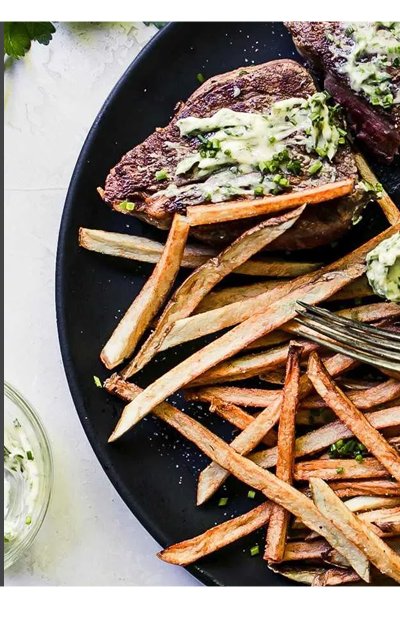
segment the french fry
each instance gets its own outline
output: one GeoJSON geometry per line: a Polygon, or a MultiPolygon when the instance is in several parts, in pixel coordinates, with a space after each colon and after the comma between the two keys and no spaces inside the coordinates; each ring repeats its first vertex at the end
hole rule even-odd
{"type": "MultiPolygon", "coordinates": [[[[95,229],[79,228],[79,245],[88,250],[107,255],[149,263],[157,264],[164,249],[164,244],[139,236],[109,232],[95,229]]],[[[298,262],[263,258],[255,260],[250,260],[238,268],[235,273],[252,276],[277,277],[294,277],[315,271],[322,265],[318,263],[298,262]]],[[[212,257],[217,255],[218,251],[208,246],[186,246],[183,255],[181,266],[185,268],[197,268],[212,257]]]]}
{"type": "Polygon", "coordinates": [[[271,196],[263,198],[225,202],[214,204],[187,206],[187,215],[190,225],[194,226],[227,222],[233,220],[250,218],[266,214],[271,214],[297,207],[306,204],[315,204],[339,198],[349,194],[353,191],[354,182],[351,178],[337,182],[276,196],[271,196]]]}
{"type": "MultiPolygon", "coordinates": [[[[214,400],[210,406],[210,412],[214,412],[240,430],[244,430],[254,421],[254,416],[250,415],[234,404],[221,402],[214,400]]],[[[276,435],[273,431],[269,431],[262,440],[262,443],[268,446],[273,446],[276,442],[276,435]]]]}
{"type": "Polygon", "coordinates": [[[333,568],[317,574],[311,583],[311,586],[315,587],[332,586],[347,583],[355,582],[359,581],[359,577],[354,571],[336,568],[333,568]]]}
{"type": "MultiPolygon", "coordinates": [[[[228,477],[229,473],[221,467],[212,462],[211,464],[200,473],[197,492],[197,501],[198,505],[209,499],[228,477]]],[[[260,442],[266,431],[266,425],[270,431],[270,422],[258,421],[254,420],[250,427],[247,430],[248,437],[239,435],[231,444],[236,446],[235,450],[237,450],[243,455],[249,454],[260,442]]],[[[326,362],[328,369],[333,376],[339,374],[353,365],[353,360],[346,356],[336,354],[328,359],[326,362]]],[[[299,395],[302,399],[313,389],[312,385],[306,374],[300,378],[299,389],[299,395]]],[[[270,419],[278,420],[279,414],[270,414],[270,419]]],[[[272,410],[267,407],[263,412],[272,410]]],[[[295,418],[299,420],[299,412],[295,418]]]]}
{"type": "MultiPolygon", "coordinates": [[[[204,375],[198,377],[190,383],[190,387],[219,383],[224,383],[247,379],[254,377],[266,370],[273,369],[286,362],[288,355],[289,345],[285,344],[264,352],[244,355],[220,364],[209,371],[204,375]]],[[[303,347],[303,355],[306,355],[320,347],[316,344],[299,340],[303,347]]],[[[234,403],[241,403],[233,399],[234,403]]]]}
{"type": "MultiPolygon", "coordinates": [[[[387,403],[397,399],[400,397],[400,381],[393,379],[389,379],[373,387],[361,390],[355,390],[347,392],[347,397],[361,410],[367,410],[372,407],[387,403]]],[[[325,406],[325,402],[321,398],[315,397],[309,397],[303,402],[302,406],[306,408],[322,408],[325,406]]]]}
{"type": "Polygon", "coordinates": [[[283,561],[299,561],[308,560],[326,562],[342,567],[348,567],[348,563],[346,559],[333,550],[332,548],[325,540],[319,539],[320,540],[310,541],[289,542],[286,545],[283,561]]]}
{"type": "MultiPolygon", "coordinates": [[[[386,191],[382,188],[381,196],[377,201],[377,202],[381,208],[390,224],[393,225],[400,223],[400,212],[398,208],[386,191]]],[[[357,152],[355,155],[355,161],[359,172],[362,178],[374,186],[378,185],[378,180],[370,168],[361,154],[357,152]]]]}
{"type": "MultiPolygon", "coordinates": [[[[205,347],[162,376],[126,406],[109,440],[114,442],[167,397],[224,359],[233,355],[250,343],[281,326],[296,315],[296,304],[299,299],[312,303],[318,303],[361,275],[365,270],[365,255],[380,242],[393,234],[398,228],[392,227],[362,246],[351,254],[325,269],[317,276],[304,276],[301,281],[288,295],[271,306],[266,312],[255,315],[205,347]]],[[[245,442],[258,442],[271,429],[276,420],[271,424],[263,418],[257,417],[252,426],[238,436],[245,435],[245,442]]],[[[245,454],[251,451],[246,444],[245,454]]],[[[278,404],[274,409],[279,413],[280,408],[278,404]]]]}
{"type": "MultiPolygon", "coordinates": [[[[364,556],[353,543],[349,542],[345,536],[321,514],[309,498],[268,471],[263,469],[239,454],[230,446],[195,420],[166,402],[162,402],[154,408],[154,413],[166,422],[195,445],[218,465],[224,467],[238,479],[264,494],[266,498],[282,506],[303,520],[305,525],[327,539],[328,543],[347,559],[352,567],[365,579],[369,570],[364,556]]],[[[104,388],[128,401],[140,396],[140,389],[136,385],[126,382],[114,374],[105,382],[104,388]]]]}
{"type": "Polygon", "coordinates": [[[366,417],[359,411],[353,403],[334,382],[325,367],[316,353],[312,353],[309,359],[308,368],[308,375],[318,393],[329,407],[334,411],[339,418],[380,462],[393,477],[400,482],[400,456],[396,451],[370,423],[366,417]]]}
{"type": "MultiPolygon", "coordinates": [[[[316,453],[329,447],[340,439],[347,439],[353,437],[353,432],[340,421],[336,421],[296,438],[295,447],[295,457],[300,457],[316,453]]],[[[372,426],[378,430],[383,430],[392,426],[400,424],[400,407],[394,407],[389,409],[384,409],[379,411],[368,413],[367,417],[372,426]]],[[[264,468],[271,468],[276,465],[277,455],[277,447],[257,452],[251,455],[251,460],[264,468]]],[[[336,460],[340,468],[340,460],[336,460]]]]}
{"type": "Polygon", "coordinates": [[[238,540],[267,524],[270,518],[271,506],[271,502],[266,502],[246,513],[218,525],[191,539],[186,540],[173,545],[158,553],[158,557],[164,561],[173,564],[185,566],[238,540]]]}
{"type": "Polygon", "coordinates": [[[353,571],[339,568],[326,570],[325,568],[321,567],[294,568],[278,565],[269,566],[274,572],[282,575],[291,580],[302,584],[306,584],[312,586],[326,586],[337,585],[352,582],[356,582],[360,580],[359,576],[353,571]]]}
{"type": "Polygon", "coordinates": [[[264,372],[259,374],[258,377],[262,380],[272,385],[283,386],[284,382],[285,372],[284,368],[280,367],[275,370],[268,370],[264,372]]]}
{"type": "Polygon", "coordinates": [[[209,292],[196,309],[196,313],[201,313],[219,308],[232,303],[241,302],[273,289],[283,284],[285,281],[273,279],[255,283],[254,284],[225,288],[221,290],[209,292]]]}
{"type": "Polygon", "coordinates": [[[358,517],[351,512],[323,480],[315,478],[310,481],[310,485],[314,502],[320,511],[345,534],[348,539],[357,546],[382,573],[390,577],[399,583],[400,581],[400,556],[396,553],[385,543],[358,517]]]}
{"type": "Polygon", "coordinates": [[[233,403],[240,406],[251,407],[258,407],[265,408],[282,396],[280,390],[271,390],[247,388],[228,386],[211,386],[209,387],[203,387],[195,390],[185,391],[184,396],[187,401],[206,402],[222,401],[223,402],[233,403]]]}
{"type": "MultiPolygon", "coordinates": [[[[273,279],[248,285],[243,285],[234,287],[230,287],[209,293],[199,305],[196,309],[196,313],[201,313],[221,307],[225,305],[246,300],[275,288],[283,283],[282,280],[273,279]]],[[[333,301],[353,300],[374,295],[366,277],[360,277],[339,291],[329,299],[333,301]]]]}
{"type": "Polygon", "coordinates": [[[394,535],[400,534],[400,507],[394,507],[389,509],[382,509],[359,514],[359,518],[366,523],[372,524],[379,529],[382,533],[394,535]]]}
{"type": "MultiPolygon", "coordinates": [[[[300,360],[303,350],[301,345],[291,342],[289,347],[280,418],[279,417],[276,472],[276,476],[288,484],[292,484],[293,475],[295,440],[295,418],[299,396],[300,360]]],[[[290,513],[279,505],[275,504],[272,509],[269,525],[267,529],[266,542],[264,554],[264,559],[271,562],[281,562],[284,556],[290,513]]]]}
{"type": "Polygon", "coordinates": [[[354,497],[344,502],[347,507],[353,512],[362,513],[375,510],[385,510],[400,506],[400,497],[360,496],[358,497],[354,497]]]}
{"type": "Polygon", "coordinates": [[[210,259],[191,274],[174,293],[163,312],[154,330],[131,363],[124,369],[122,376],[127,379],[143,368],[160,350],[160,346],[176,321],[188,317],[211,289],[224,278],[275,239],[287,231],[299,218],[304,209],[304,206],[289,213],[263,222],[245,232],[217,256],[210,259]]]}
{"type": "Polygon", "coordinates": [[[339,497],[344,499],[359,496],[400,496],[400,483],[390,480],[363,480],[361,481],[338,481],[330,483],[330,487],[337,495],[339,497]]]}
{"type": "MultiPolygon", "coordinates": [[[[266,311],[269,306],[290,292],[297,279],[280,285],[261,294],[241,302],[235,302],[219,308],[194,315],[184,319],[178,320],[163,344],[163,351],[182,343],[196,339],[244,321],[256,313],[266,311]]],[[[345,310],[338,313],[340,316],[362,321],[374,322],[383,318],[397,318],[400,312],[394,303],[390,304],[379,303],[345,310]],[[361,313],[366,317],[361,320],[361,313]],[[381,310],[382,316],[378,315],[381,310]],[[370,309],[370,314],[366,313],[370,309]]],[[[316,332],[310,328],[300,327],[293,322],[280,328],[296,334],[315,336],[316,332]]]]}
{"type": "Polygon", "coordinates": [[[294,479],[297,481],[307,481],[313,478],[320,478],[329,481],[337,480],[339,477],[345,479],[366,479],[383,478],[387,479],[389,476],[387,470],[381,465],[379,461],[373,458],[365,458],[362,463],[352,459],[320,459],[309,461],[300,462],[295,465],[294,472],[294,479]]]}
{"type": "Polygon", "coordinates": [[[174,282],[179,269],[189,230],[185,216],[175,215],[173,221],[163,253],[151,276],[147,281],[139,294],[134,300],[120,321],[102,350],[100,357],[102,361],[108,369],[114,368],[132,354],[139,340],[164,302],[174,282]]]}

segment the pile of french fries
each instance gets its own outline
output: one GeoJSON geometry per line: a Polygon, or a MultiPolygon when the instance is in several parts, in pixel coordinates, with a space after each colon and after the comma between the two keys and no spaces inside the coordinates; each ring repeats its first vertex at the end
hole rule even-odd
{"type": "MultiPolygon", "coordinates": [[[[258,253],[297,222],[307,205],[344,196],[354,189],[351,179],[305,191],[257,200],[189,207],[187,216],[175,215],[165,246],[139,237],[82,228],[79,233],[79,244],[88,250],[157,264],[153,272],[103,347],[100,358],[109,371],[123,365],[104,382],[104,388],[127,403],[108,441],[116,441],[151,411],[199,448],[211,461],[198,477],[197,496],[198,507],[214,496],[231,474],[247,485],[252,499],[257,495],[263,502],[241,515],[220,524],[191,539],[181,541],[159,553],[160,559],[180,566],[192,563],[261,528],[265,528],[265,549],[251,548],[253,556],[260,553],[269,568],[301,583],[322,586],[372,580],[376,572],[400,583],[400,380],[380,371],[376,379],[357,376],[357,360],[325,349],[313,341],[313,330],[300,328],[295,320],[297,302],[347,301],[349,307],[336,311],[343,316],[390,328],[400,316],[400,306],[376,300],[365,276],[365,257],[371,249],[400,229],[400,213],[385,192],[380,203],[391,225],[385,231],[335,263],[326,265],[260,258],[258,253]],[[259,216],[267,216],[220,253],[208,247],[193,247],[186,243],[191,226],[259,216]],[[129,380],[162,351],[226,328],[221,334],[143,389],[129,380]],[[164,400],[182,389],[188,402],[202,402],[233,427],[232,440],[228,444],[204,425],[164,400]],[[245,286],[214,289],[232,272],[268,278],[245,286]],[[180,268],[194,269],[177,289],[170,294],[180,268]]],[[[370,170],[359,157],[359,170],[372,181],[370,170]]]]}

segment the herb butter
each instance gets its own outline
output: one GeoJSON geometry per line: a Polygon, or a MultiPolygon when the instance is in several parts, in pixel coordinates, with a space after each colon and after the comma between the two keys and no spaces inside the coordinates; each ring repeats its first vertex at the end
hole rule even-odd
{"type": "Polygon", "coordinates": [[[346,132],[338,125],[337,108],[327,105],[328,96],[324,91],[305,98],[292,98],[276,102],[264,113],[239,112],[226,108],[221,109],[208,118],[190,117],[179,119],[176,123],[182,138],[190,138],[197,142],[194,151],[185,154],[178,163],[174,180],[162,194],[178,197],[184,202],[185,198],[193,203],[203,201],[217,202],[230,199],[236,196],[276,194],[291,188],[292,177],[301,175],[311,180],[323,175],[329,181],[334,181],[337,172],[332,162],[340,144],[345,144],[346,132]]]}
{"type": "Polygon", "coordinates": [[[376,294],[389,300],[395,302],[400,302],[400,232],[398,232],[381,243],[367,255],[367,278],[372,288],[376,294]]]}

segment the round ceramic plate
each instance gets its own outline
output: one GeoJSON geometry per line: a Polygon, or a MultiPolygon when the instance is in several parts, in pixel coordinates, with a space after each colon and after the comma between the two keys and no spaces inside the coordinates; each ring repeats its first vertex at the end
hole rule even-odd
{"type": "MultiPolygon", "coordinates": [[[[137,220],[111,211],[100,200],[95,188],[103,184],[108,171],[124,153],[143,140],[157,127],[167,124],[178,101],[186,99],[198,86],[197,73],[207,77],[243,66],[280,58],[299,59],[290,37],[282,23],[185,23],[167,25],[150,43],[133,62],[114,89],[95,120],[78,160],[68,193],[60,231],[57,261],[57,313],[60,343],[70,389],[85,432],[107,475],[134,514],[162,546],[196,535],[213,525],[252,508],[258,500],[248,500],[246,487],[232,479],[205,507],[197,508],[195,504],[197,474],[207,463],[207,459],[166,425],[149,416],[114,445],[108,445],[107,440],[121,411],[121,403],[95,386],[93,375],[104,381],[107,374],[99,359],[100,351],[122,313],[140,290],[152,270],[151,266],[88,252],[78,247],[78,230],[80,226],[141,235],[154,239],[164,240],[164,234],[137,220]],[[225,508],[217,507],[222,494],[230,497],[225,508]]],[[[189,567],[190,571],[204,583],[212,585],[288,585],[288,581],[270,571],[260,556],[252,557],[249,550],[257,542],[262,543],[262,530],[189,567]]],[[[145,386],[199,345],[192,345],[168,353],[149,364],[137,380],[145,386]]],[[[339,252],[343,253],[384,224],[377,214],[360,225],[341,244],[339,252]]],[[[187,411],[229,441],[232,437],[232,428],[198,406],[188,406],[187,411]]],[[[393,191],[399,173],[392,170],[384,174],[385,182],[393,191]]],[[[182,407],[181,396],[177,395],[171,401],[182,407]]],[[[324,248],[324,260],[329,257],[324,248]]]]}

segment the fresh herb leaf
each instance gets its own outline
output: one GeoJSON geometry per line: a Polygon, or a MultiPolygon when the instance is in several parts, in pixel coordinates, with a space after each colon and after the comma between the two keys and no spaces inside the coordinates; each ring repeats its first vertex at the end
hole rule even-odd
{"type": "Polygon", "coordinates": [[[197,81],[201,84],[205,82],[205,78],[203,74],[204,73],[199,72],[196,76],[197,81]]]}
{"type": "Polygon", "coordinates": [[[4,53],[9,56],[17,59],[22,57],[30,50],[32,41],[36,41],[44,45],[48,45],[52,38],[52,34],[57,30],[51,22],[4,22],[4,53]]]}
{"type": "Polygon", "coordinates": [[[94,382],[96,386],[101,388],[102,386],[102,384],[98,376],[94,375],[93,378],[94,382]]]}
{"type": "Polygon", "coordinates": [[[228,499],[227,497],[223,497],[219,499],[218,506],[222,507],[227,505],[228,501],[228,499]]]}
{"type": "Polygon", "coordinates": [[[258,544],[257,544],[250,548],[250,554],[251,556],[255,556],[259,554],[260,553],[260,549],[258,544]]]}
{"type": "Polygon", "coordinates": [[[26,455],[28,460],[33,461],[34,457],[32,453],[32,451],[28,450],[27,452],[26,450],[26,455]]]}
{"type": "Polygon", "coordinates": [[[253,499],[255,498],[256,494],[257,493],[253,490],[249,490],[248,493],[248,498],[253,499]]]}

